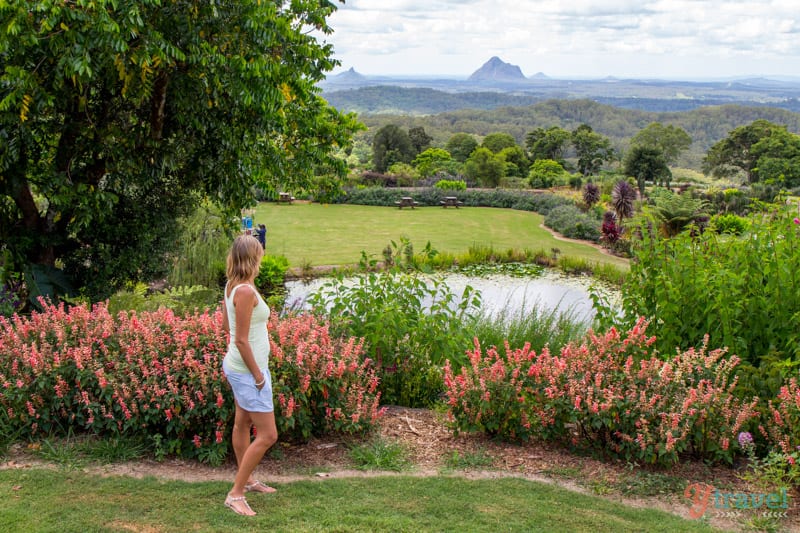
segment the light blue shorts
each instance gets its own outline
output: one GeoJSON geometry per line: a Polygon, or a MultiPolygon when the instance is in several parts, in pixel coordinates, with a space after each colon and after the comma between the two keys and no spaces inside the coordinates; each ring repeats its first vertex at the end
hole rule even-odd
{"type": "Polygon", "coordinates": [[[255,379],[253,375],[249,373],[242,373],[232,372],[227,369],[225,363],[223,363],[223,370],[228,381],[231,387],[237,404],[244,410],[250,412],[263,412],[270,413],[274,411],[271,377],[268,369],[262,369],[265,379],[265,385],[259,390],[255,385],[255,379]]]}

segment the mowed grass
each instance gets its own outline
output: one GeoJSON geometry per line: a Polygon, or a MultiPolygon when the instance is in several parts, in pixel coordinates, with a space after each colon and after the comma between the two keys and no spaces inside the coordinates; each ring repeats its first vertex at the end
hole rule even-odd
{"type": "Polygon", "coordinates": [[[192,531],[370,532],[433,531],[482,532],[510,531],[597,532],[706,532],[715,530],[700,522],[687,520],[661,511],[629,507],[606,499],[580,494],[547,484],[511,478],[476,480],[444,476],[430,477],[396,476],[310,480],[275,485],[279,492],[269,495],[251,495],[248,499],[258,516],[240,517],[222,505],[230,483],[165,481],[152,478],[100,477],[79,471],[31,468],[0,471],[0,531],[32,532],[137,531],[179,532],[192,531]]]}
{"type": "Polygon", "coordinates": [[[592,262],[612,264],[627,269],[626,260],[604,254],[589,245],[556,240],[548,230],[540,227],[544,217],[535,213],[506,209],[469,207],[458,209],[446,209],[434,207],[419,207],[415,209],[353,205],[287,204],[262,203],[256,209],[253,221],[267,225],[267,253],[287,256],[291,266],[351,265],[358,262],[363,251],[377,259],[381,259],[381,251],[392,241],[399,243],[401,237],[407,237],[419,253],[428,242],[438,251],[464,255],[472,245],[491,246],[498,251],[510,249],[546,250],[549,254],[552,248],[558,248],[562,255],[585,259],[592,262]]]}

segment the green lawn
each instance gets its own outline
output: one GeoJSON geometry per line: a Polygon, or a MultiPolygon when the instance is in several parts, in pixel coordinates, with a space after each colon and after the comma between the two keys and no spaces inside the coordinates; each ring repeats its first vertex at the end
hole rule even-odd
{"type": "Polygon", "coordinates": [[[550,250],[555,247],[565,255],[600,263],[610,263],[627,269],[626,260],[604,254],[587,245],[556,240],[549,231],[540,227],[544,218],[536,213],[506,209],[468,207],[459,209],[445,209],[434,207],[422,207],[414,209],[352,205],[288,204],[262,203],[256,208],[254,222],[267,225],[267,253],[285,255],[292,266],[297,267],[309,263],[313,266],[356,264],[360,258],[362,250],[379,259],[382,251],[390,241],[399,242],[400,237],[408,237],[418,252],[429,241],[436,250],[458,254],[466,252],[471,245],[490,245],[497,250],[515,249],[550,250]]]}
{"type": "Polygon", "coordinates": [[[459,532],[534,531],[573,532],[709,532],[715,530],[700,522],[686,520],[661,511],[629,507],[607,499],[580,494],[546,484],[511,478],[476,480],[444,476],[429,477],[391,476],[300,481],[287,484],[273,484],[279,489],[275,495],[251,495],[249,500],[258,517],[239,517],[222,505],[230,483],[162,481],[153,478],[107,477],[90,476],[79,470],[30,469],[0,470],[0,530],[18,532],[150,531],[165,532],[206,531],[353,532],[450,531],[459,532]]]}

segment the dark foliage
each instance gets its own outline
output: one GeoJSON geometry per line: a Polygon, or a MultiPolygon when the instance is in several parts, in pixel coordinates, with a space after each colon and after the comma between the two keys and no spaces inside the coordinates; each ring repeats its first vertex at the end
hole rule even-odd
{"type": "Polygon", "coordinates": [[[590,182],[585,185],[583,193],[583,199],[586,205],[590,207],[597,203],[600,200],[601,194],[599,186],[595,184],[590,182]]]}
{"type": "Polygon", "coordinates": [[[618,220],[621,222],[623,219],[632,217],[634,213],[634,202],[636,198],[636,190],[626,181],[622,180],[615,185],[612,194],[612,204],[618,220]]]}
{"type": "Polygon", "coordinates": [[[601,241],[610,244],[616,243],[619,239],[621,235],[621,228],[616,223],[616,215],[610,211],[606,211],[603,216],[603,220],[601,228],[601,241]]]}

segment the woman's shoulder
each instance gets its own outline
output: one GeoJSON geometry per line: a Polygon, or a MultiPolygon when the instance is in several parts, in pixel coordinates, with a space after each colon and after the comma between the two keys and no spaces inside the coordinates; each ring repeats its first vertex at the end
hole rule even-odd
{"type": "Polygon", "coordinates": [[[258,295],[258,291],[252,284],[246,283],[240,283],[232,287],[228,293],[228,298],[254,298],[258,295]]]}

